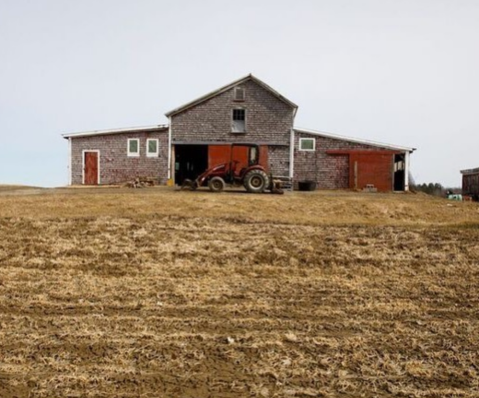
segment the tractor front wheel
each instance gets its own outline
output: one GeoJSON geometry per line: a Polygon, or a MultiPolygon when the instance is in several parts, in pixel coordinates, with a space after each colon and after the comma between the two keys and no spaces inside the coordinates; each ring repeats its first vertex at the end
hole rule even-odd
{"type": "Polygon", "coordinates": [[[256,169],[250,171],[245,175],[244,182],[244,186],[248,192],[253,193],[261,193],[268,189],[269,185],[269,176],[265,172],[261,170],[256,169]]]}
{"type": "Polygon", "coordinates": [[[211,178],[208,183],[208,185],[209,189],[213,192],[220,192],[224,190],[225,186],[225,181],[220,177],[216,176],[216,177],[211,178]]]}

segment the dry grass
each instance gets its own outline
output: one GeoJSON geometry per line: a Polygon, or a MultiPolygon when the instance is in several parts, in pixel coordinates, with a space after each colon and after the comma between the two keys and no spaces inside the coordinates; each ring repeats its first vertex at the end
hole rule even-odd
{"type": "Polygon", "coordinates": [[[38,195],[0,195],[0,397],[337,397],[479,397],[479,297],[477,293],[479,278],[479,205],[472,203],[453,203],[418,195],[368,195],[344,193],[298,193],[281,196],[176,192],[164,189],[140,190],[57,190],[38,195]]]}
{"type": "Polygon", "coordinates": [[[14,185],[0,184],[0,194],[9,193],[13,191],[27,190],[31,190],[36,188],[28,186],[22,185],[14,185]]]}
{"type": "Polygon", "coordinates": [[[75,218],[82,217],[117,217],[148,218],[152,216],[181,216],[207,218],[221,218],[254,222],[266,222],[285,223],[295,225],[341,224],[418,225],[471,223],[479,222],[479,208],[476,203],[469,202],[459,203],[431,197],[424,194],[371,194],[329,191],[318,192],[288,193],[284,195],[249,195],[242,191],[211,195],[210,191],[188,192],[180,192],[164,187],[145,189],[112,188],[92,189],[31,189],[0,194],[0,216],[40,219],[55,217],[75,218]]]}

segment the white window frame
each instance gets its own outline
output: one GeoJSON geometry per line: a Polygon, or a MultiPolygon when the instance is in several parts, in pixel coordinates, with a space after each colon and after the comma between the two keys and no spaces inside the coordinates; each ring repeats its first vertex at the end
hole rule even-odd
{"type": "Polygon", "coordinates": [[[158,157],[159,155],[159,139],[155,138],[148,138],[146,141],[146,156],[149,157],[158,157]],[[150,152],[149,149],[149,144],[151,141],[155,141],[156,143],[156,152],[150,152]]]}
{"type": "Polygon", "coordinates": [[[140,155],[140,139],[138,138],[129,138],[127,141],[127,156],[130,157],[139,157],[140,155]],[[138,152],[130,152],[130,142],[132,141],[137,141],[137,144],[138,152]]]}
{"type": "Polygon", "coordinates": [[[232,133],[237,134],[243,134],[247,132],[247,109],[238,107],[235,108],[234,107],[231,113],[231,127],[232,133]],[[242,131],[234,131],[234,111],[236,110],[240,110],[244,111],[244,130],[242,131]]]}
{"type": "Polygon", "coordinates": [[[299,143],[299,150],[301,151],[305,151],[314,152],[316,149],[316,139],[314,138],[308,138],[304,137],[306,138],[300,138],[299,143]],[[303,141],[308,141],[312,140],[313,142],[313,148],[311,149],[303,149],[302,146],[303,141]]]}

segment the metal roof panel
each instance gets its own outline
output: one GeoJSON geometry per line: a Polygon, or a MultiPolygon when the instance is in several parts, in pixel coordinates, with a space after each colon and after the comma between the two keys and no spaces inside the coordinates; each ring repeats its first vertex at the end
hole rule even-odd
{"type": "Polygon", "coordinates": [[[399,150],[403,151],[412,152],[416,150],[416,148],[402,146],[384,143],[375,141],[356,138],[341,135],[325,132],[315,130],[300,128],[296,128],[295,126],[294,131],[313,135],[322,136],[328,138],[336,139],[338,140],[347,141],[369,145],[383,148],[387,148],[395,150],[399,150]]]}
{"type": "Polygon", "coordinates": [[[169,126],[168,124],[160,124],[162,125],[145,126],[137,127],[123,128],[100,130],[88,131],[84,132],[68,133],[62,134],[62,138],[71,138],[89,136],[101,135],[118,134],[139,132],[143,132],[161,130],[167,130],[169,126]]]}

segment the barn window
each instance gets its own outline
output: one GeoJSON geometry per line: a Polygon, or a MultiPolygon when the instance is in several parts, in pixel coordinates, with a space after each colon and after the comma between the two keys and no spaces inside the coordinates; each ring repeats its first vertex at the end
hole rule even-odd
{"type": "Polygon", "coordinates": [[[147,157],[158,157],[159,153],[159,140],[157,139],[147,139],[147,145],[146,143],[147,149],[147,157]]]}
{"type": "Polygon", "coordinates": [[[127,150],[127,155],[130,157],[138,157],[140,156],[140,152],[139,139],[128,139],[127,150]]]}
{"type": "Polygon", "coordinates": [[[246,110],[244,109],[233,109],[232,120],[232,132],[237,133],[241,133],[246,132],[246,110]]]}
{"type": "Polygon", "coordinates": [[[244,88],[240,87],[235,87],[234,90],[234,101],[241,102],[245,100],[245,92],[244,88]]]}
{"type": "Polygon", "coordinates": [[[315,151],[315,138],[300,138],[300,142],[299,149],[302,151],[315,151]]]}

